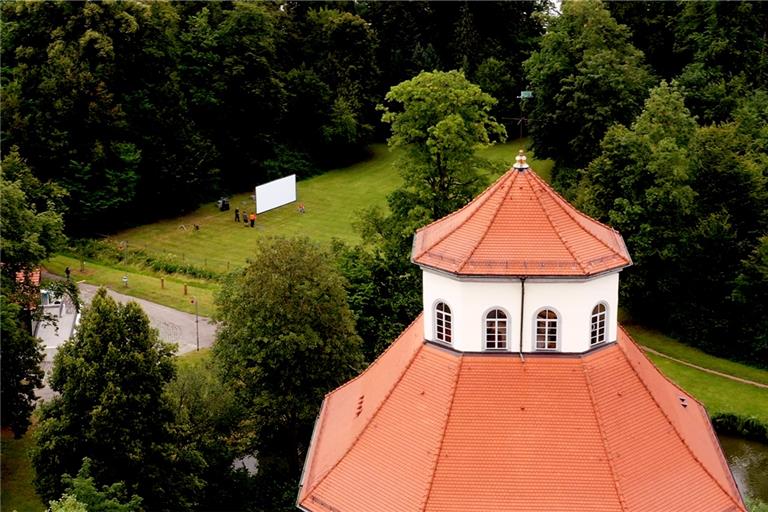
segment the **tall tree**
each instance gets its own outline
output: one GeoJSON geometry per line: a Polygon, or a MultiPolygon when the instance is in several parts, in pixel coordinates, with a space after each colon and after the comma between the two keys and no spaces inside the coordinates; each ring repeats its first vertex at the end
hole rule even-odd
{"type": "Polygon", "coordinates": [[[677,30],[677,22],[684,5],[684,2],[658,2],[650,0],[634,0],[622,2],[606,2],[606,7],[617,22],[628,27],[631,32],[631,41],[634,47],[643,52],[647,62],[656,74],[669,81],[679,74],[685,64],[684,57],[675,51],[675,41],[677,30]]]}
{"type": "Polygon", "coordinates": [[[356,314],[358,329],[365,341],[365,356],[372,361],[421,310],[421,274],[410,261],[411,240],[416,229],[465,205],[483,188],[485,181],[480,172],[490,164],[474,155],[477,149],[505,137],[505,129],[489,114],[496,101],[465,78],[461,71],[445,72],[422,72],[416,77],[391,88],[386,97],[388,105],[379,108],[384,111],[383,120],[393,126],[389,146],[403,150],[403,156],[398,162],[404,185],[388,196],[389,214],[373,209],[364,213],[360,226],[365,243],[363,247],[337,247],[338,262],[350,284],[350,299],[356,314]]]}
{"type": "Polygon", "coordinates": [[[729,119],[740,98],[751,94],[753,89],[768,90],[768,33],[765,28],[768,24],[768,4],[761,2],[726,2],[705,1],[683,3],[681,14],[677,17],[675,45],[677,52],[687,64],[678,78],[686,98],[686,104],[701,123],[723,122],[729,119]]]}
{"type": "MultiPolygon", "coordinates": [[[[642,53],[631,44],[629,30],[615,21],[599,0],[563,1],[561,15],[549,19],[549,27],[541,42],[541,47],[525,63],[525,69],[534,94],[530,123],[534,149],[538,156],[556,159],[559,168],[574,169],[584,166],[598,155],[600,142],[610,126],[616,123],[629,124],[640,111],[654,79],[644,62],[642,53]]],[[[555,183],[560,185],[556,174],[555,183]]]]}
{"type": "Polygon", "coordinates": [[[197,475],[202,465],[198,453],[178,445],[173,426],[173,415],[163,389],[174,376],[173,353],[174,347],[159,340],[157,331],[150,327],[148,318],[136,303],[118,304],[101,288],[84,312],[76,335],[59,348],[49,385],[61,395],[44,405],[36,435],[33,463],[37,474],[35,484],[39,494],[47,500],[59,497],[64,490],[61,478],[64,473],[73,474],[79,470],[84,457],[91,458],[93,479],[100,484],[125,483],[128,492],[141,496],[146,507],[153,510],[182,510],[192,508],[202,484],[197,475]]]}
{"type": "Polygon", "coordinates": [[[40,317],[41,309],[35,307],[39,301],[39,288],[30,279],[32,270],[64,243],[62,214],[56,210],[61,192],[58,188],[40,183],[31,173],[15,147],[11,149],[0,165],[0,231],[2,235],[2,264],[0,268],[0,301],[2,328],[2,350],[0,357],[2,384],[0,388],[0,414],[3,426],[10,426],[18,438],[26,431],[35,401],[35,389],[42,387],[43,372],[39,366],[44,356],[40,341],[32,336],[32,321],[35,316],[40,317]]]}
{"type": "Polygon", "coordinates": [[[348,306],[342,278],[332,265],[330,256],[307,239],[274,239],[262,240],[249,266],[231,275],[225,282],[216,298],[217,310],[216,317],[220,324],[213,353],[226,383],[231,386],[246,412],[242,425],[245,453],[258,453],[262,505],[271,510],[294,507],[295,488],[318,409],[325,393],[355,375],[361,368],[360,340],[354,329],[354,320],[348,306]]]}
{"type": "Polygon", "coordinates": [[[397,195],[408,203],[397,208],[406,210],[418,224],[442,217],[466,204],[485,184],[478,171],[486,163],[475,156],[476,149],[506,137],[505,129],[489,114],[496,100],[467,80],[461,71],[444,72],[423,72],[414,78],[391,88],[385,99],[388,104],[380,107],[383,112],[382,120],[392,126],[392,135],[389,139],[390,147],[403,149],[405,156],[398,163],[405,183],[397,195]]]}
{"type": "Polygon", "coordinates": [[[696,124],[685,107],[681,93],[663,82],[659,87],[653,90],[644,110],[630,128],[619,125],[610,128],[601,144],[602,153],[586,169],[578,205],[589,214],[608,223],[621,232],[626,241],[634,263],[622,276],[622,290],[624,303],[642,319],[652,322],[661,304],[671,305],[680,288],[679,271],[683,265],[681,236],[693,222],[694,208],[694,192],[690,183],[688,164],[688,145],[695,134],[696,124]]]}
{"type": "Polygon", "coordinates": [[[610,223],[623,233],[635,263],[622,280],[622,290],[627,304],[637,319],[660,328],[710,352],[747,361],[762,348],[760,337],[742,325],[747,317],[761,314],[760,307],[743,299],[760,293],[763,278],[759,271],[759,252],[751,253],[768,227],[768,186],[763,170],[768,155],[755,140],[760,138],[754,131],[761,118],[759,97],[747,102],[737,116],[746,121],[699,128],[686,106],[678,88],[662,83],[651,95],[643,112],[629,129],[619,126],[611,128],[602,142],[602,153],[586,170],[581,190],[580,205],[588,212],[610,223]]]}

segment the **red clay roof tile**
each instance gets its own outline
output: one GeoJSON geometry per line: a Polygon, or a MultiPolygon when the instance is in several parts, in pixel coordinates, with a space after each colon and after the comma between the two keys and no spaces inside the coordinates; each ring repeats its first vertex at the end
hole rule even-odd
{"type": "Polygon", "coordinates": [[[620,511],[657,511],[664,510],[733,511],[745,509],[702,406],[660,374],[622,329],[618,341],[583,355],[527,354],[524,362],[515,354],[460,353],[422,341],[422,316],[366,371],[325,398],[303,477],[298,506],[313,512],[387,511],[555,511],[559,510],[620,511]],[[365,395],[361,414],[357,414],[360,395],[365,395]]]}
{"type": "Polygon", "coordinates": [[[525,276],[542,275],[565,276],[587,276],[630,265],[631,260],[620,234],[611,228],[592,219],[575,209],[530,169],[523,171],[511,169],[484,192],[463,208],[417,231],[414,240],[412,258],[417,264],[463,275],[504,275],[525,276]]]}

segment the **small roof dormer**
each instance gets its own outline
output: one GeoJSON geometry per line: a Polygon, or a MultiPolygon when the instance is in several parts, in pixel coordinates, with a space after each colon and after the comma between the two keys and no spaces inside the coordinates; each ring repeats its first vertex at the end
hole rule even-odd
{"type": "Polygon", "coordinates": [[[530,168],[521,149],[513,167],[480,195],[461,209],[418,230],[413,242],[412,261],[421,266],[459,275],[474,276],[543,276],[588,277],[631,265],[631,259],[621,236],[617,231],[581,213],[558,194],[530,168]]]}

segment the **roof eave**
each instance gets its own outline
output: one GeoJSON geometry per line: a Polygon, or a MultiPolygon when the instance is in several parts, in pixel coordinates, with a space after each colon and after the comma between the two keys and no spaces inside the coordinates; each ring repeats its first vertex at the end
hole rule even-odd
{"type": "Polygon", "coordinates": [[[537,278],[572,280],[577,280],[590,279],[618,272],[633,265],[631,259],[626,264],[606,269],[593,273],[563,274],[545,274],[526,273],[504,274],[479,274],[454,271],[421,262],[412,257],[411,262],[417,265],[423,270],[432,270],[449,276],[461,278],[477,278],[484,279],[501,278],[524,279],[537,278]]]}

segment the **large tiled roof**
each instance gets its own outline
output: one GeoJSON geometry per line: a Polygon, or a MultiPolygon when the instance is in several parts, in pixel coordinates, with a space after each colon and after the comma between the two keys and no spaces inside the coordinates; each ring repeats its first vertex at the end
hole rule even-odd
{"type": "Polygon", "coordinates": [[[414,239],[412,257],[413,261],[421,265],[463,275],[554,276],[589,276],[632,264],[621,234],[578,211],[559,195],[532,170],[511,169],[484,192],[463,208],[417,231],[414,239]]]}
{"type": "Polygon", "coordinates": [[[325,398],[305,466],[298,502],[301,509],[314,512],[503,511],[741,511],[745,509],[703,407],[660,374],[622,329],[618,342],[579,356],[526,354],[524,362],[515,354],[460,353],[423,341],[421,316],[369,369],[325,398]]]}

